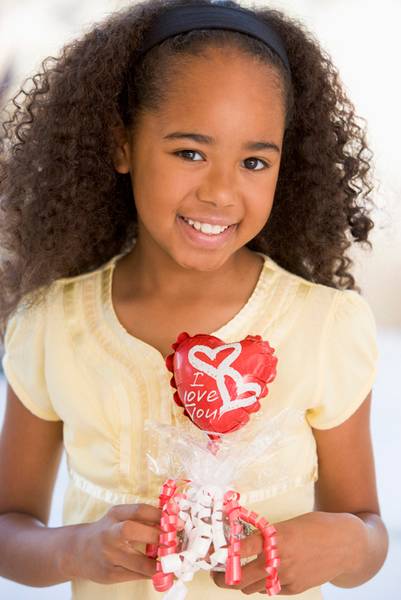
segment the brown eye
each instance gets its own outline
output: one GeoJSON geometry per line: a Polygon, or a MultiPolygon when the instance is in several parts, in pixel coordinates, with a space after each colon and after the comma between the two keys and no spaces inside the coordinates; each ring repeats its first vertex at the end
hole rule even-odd
{"type": "Polygon", "coordinates": [[[190,158],[181,155],[190,155],[197,154],[200,156],[199,152],[191,150],[182,150],[180,151],[174,152],[174,154],[181,157],[185,160],[188,160],[194,162],[198,162],[196,161],[195,161],[190,158]]]}
{"type": "Polygon", "coordinates": [[[249,162],[254,165],[259,162],[260,163],[264,165],[264,167],[257,169],[253,168],[249,169],[252,170],[259,171],[269,167],[268,163],[260,159],[253,157],[244,160],[245,163],[249,163],[249,162]]]}

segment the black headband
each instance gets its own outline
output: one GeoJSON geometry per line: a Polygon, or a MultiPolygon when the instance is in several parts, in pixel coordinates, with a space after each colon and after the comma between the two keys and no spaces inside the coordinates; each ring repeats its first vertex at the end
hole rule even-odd
{"type": "Polygon", "coordinates": [[[288,59],[283,42],[277,32],[268,24],[260,19],[252,12],[244,8],[223,6],[216,3],[208,5],[188,5],[171,7],[164,11],[153,21],[149,29],[145,32],[141,47],[139,51],[139,55],[143,54],[152,47],[172,36],[195,29],[225,29],[237,31],[247,34],[262,41],[268,46],[279,56],[289,73],[291,72],[288,59]]]}

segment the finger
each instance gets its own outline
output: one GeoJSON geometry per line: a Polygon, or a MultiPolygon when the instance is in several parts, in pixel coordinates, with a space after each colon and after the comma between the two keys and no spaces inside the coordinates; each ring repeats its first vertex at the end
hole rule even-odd
{"type": "MultiPolygon", "coordinates": [[[[241,591],[245,594],[262,593],[266,594],[266,580],[264,576],[262,579],[256,580],[252,583],[242,588],[241,591]]],[[[280,574],[278,573],[279,577],[280,587],[281,588],[279,594],[282,595],[294,595],[290,585],[285,585],[284,580],[289,584],[288,577],[286,580],[284,573],[280,579],[280,574]]],[[[242,586],[242,579],[241,584],[242,586]]]]}
{"type": "Polygon", "coordinates": [[[262,578],[245,587],[240,590],[245,594],[251,594],[259,592],[260,593],[265,593],[266,587],[266,579],[262,578]]]}
{"type": "MultiPolygon", "coordinates": [[[[260,580],[264,581],[267,575],[265,571],[265,559],[263,554],[254,560],[241,568],[241,582],[234,586],[227,585],[225,582],[225,572],[211,572],[212,578],[218,587],[227,588],[240,589],[244,592],[244,588],[257,584],[260,580]]],[[[287,561],[283,560],[277,570],[278,575],[281,584],[291,583],[285,575],[287,569],[286,568],[287,561]]]]}
{"type": "Polygon", "coordinates": [[[156,560],[149,558],[142,554],[131,555],[121,551],[116,554],[114,559],[115,567],[119,567],[129,571],[131,575],[135,573],[145,577],[151,578],[156,572],[156,560]]]}
{"type": "MultiPolygon", "coordinates": [[[[264,577],[254,582],[250,585],[242,587],[242,582],[237,585],[228,585],[224,583],[224,576],[223,579],[223,585],[218,586],[224,588],[237,589],[241,591],[241,592],[245,594],[262,593],[266,594],[266,578],[264,577]]],[[[287,586],[281,586],[281,594],[290,594],[290,588],[286,591],[287,586]]]]}
{"type": "Polygon", "coordinates": [[[256,556],[263,552],[263,538],[260,532],[257,531],[250,534],[245,538],[241,539],[240,550],[240,554],[241,558],[256,556]]]}
{"type": "Polygon", "coordinates": [[[123,567],[119,566],[114,566],[112,572],[112,583],[120,583],[137,580],[144,579],[148,579],[148,577],[142,574],[134,572],[123,567]]]}
{"type": "Polygon", "coordinates": [[[261,580],[262,578],[266,577],[265,570],[265,563],[264,556],[261,556],[249,563],[241,569],[241,581],[239,584],[232,586],[225,583],[225,572],[219,572],[213,573],[214,582],[220,587],[226,588],[241,589],[254,583],[261,580]]]}
{"type": "Polygon", "coordinates": [[[296,594],[297,596],[299,592],[294,592],[293,590],[294,588],[290,585],[281,585],[281,589],[279,593],[279,595],[290,596],[296,594]]]}
{"type": "Polygon", "coordinates": [[[159,544],[160,528],[156,526],[147,525],[138,521],[125,520],[127,521],[120,521],[113,526],[113,533],[123,544],[137,542],[135,543],[154,544],[159,544]]]}
{"type": "Polygon", "coordinates": [[[236,585],[229,585],[225,583],[225,573],[223,572],[216,572],[210,571],[210,575],[216,585],[221,588],[236,589],[241,589],[240,584],[236,585]]]}
{"type": "Polygon", "coordinates": [[[118,565],[114,565],[109,567],[108,572],[107,581],[103,583],[121,583],[130,581],[139,580],[149,579],[151,578],[141,573],[138,573],[131,570],[118,565]]]}
{"type": "Polygon", "coordinates": [[[109,513],[114,518],[119,521],[132,520],[153,523],[160,523],[161,514],[161,510],[149,504],[142,504],[125,504],[113,506],[109,513]]]}

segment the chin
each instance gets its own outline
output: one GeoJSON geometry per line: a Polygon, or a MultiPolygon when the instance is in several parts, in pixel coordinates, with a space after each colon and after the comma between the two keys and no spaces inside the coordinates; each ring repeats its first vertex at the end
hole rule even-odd
{"type": "Polygon", "coordinates": [[[210,272],[214,271],[218,269],[227,261],[228,257],[219,257],[207,256],[207,254],[203,254],[199,253],[198,256],[194,256],[192,259],[187,256],[181,260],[174,257],[175,262],[185,269],[190,270],[201,272],[210,272]]]}

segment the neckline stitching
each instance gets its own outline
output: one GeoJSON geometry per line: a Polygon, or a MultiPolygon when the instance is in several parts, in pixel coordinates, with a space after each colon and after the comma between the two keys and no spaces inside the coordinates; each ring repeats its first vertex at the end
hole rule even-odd
{"type": "MultiPolygon", "coordinates": [[[[150,344],[131,334],[127,331],[119,320],[115,311],[112,300],[112,284],[115,265],[118,258],[123,255],[121,254],[112,258],[105,266],[106,268],[99,272],[102,297],[101,307],[106,313],[108,323],[111,335],[117,336],[117,340],[122,344],[127,344],[136,352],[140,349],[150,357],[156,355],[165,362],[163,355],[159,350],[150,344]]],[[[260,252],[256,252],[263,257],[264,261],[258,280],[252,292],[247,301],[242,307],[231,319],[209,335],[222,338],[231,336],[235,330],[237,338],[242,325],[253,309],[257,302],[262,296],[267,284],[267,272],[269,268],[274,272],[268,256],[260,252]]]]}

